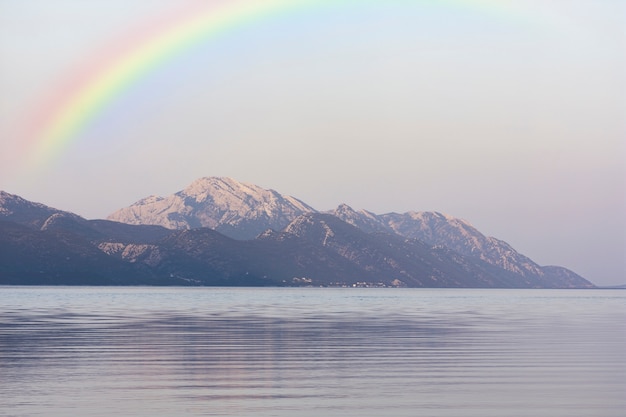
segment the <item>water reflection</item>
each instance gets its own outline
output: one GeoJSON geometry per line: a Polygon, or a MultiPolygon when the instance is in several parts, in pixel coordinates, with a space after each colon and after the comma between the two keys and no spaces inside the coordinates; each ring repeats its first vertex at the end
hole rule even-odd
{"type": "Polygon", "coordinates": [[[419,409],[432,416],[570,415],[618,416],[624,408],[625,362],[623,357],[625,310],[622,294],[590,292],[583,297],[561,292],[417,291],[371,290],[353,291],[273,290],[113,289],[56,289],[47,295],[44,289],[5,288],[4,301],[0,331],[1,410],[11,410],[9,415],[230,415],[263,416],[271,415],[414,416],[419,409]]]}

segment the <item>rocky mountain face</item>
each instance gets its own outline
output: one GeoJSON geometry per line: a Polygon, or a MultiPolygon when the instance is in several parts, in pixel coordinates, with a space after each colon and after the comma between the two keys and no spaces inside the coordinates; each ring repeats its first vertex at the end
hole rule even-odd
{"type": "Polygon", "coordinates": [[[555,283],[566,287],[576,274],[564,268],[555,266],[544,267],[537,264],[527,257],[519,253],[504,241],[483,235],[467,221],[436,212],[409,212],[401,214],[393,213],[378,215],[363,210],[356,211],[346,205],[341,205],[330,213],[347,222],[370,232],[381,231],[397,234],[406,238],[419,240],[433,247],[447,248],[461,255],[478,259],[506,271],[514,273],[523,279],[531,286],[544,286],[548,283],[555,283]]]}
{"type": "Polygon", "coordinates": [[[296,199],[229,179],[203,178],[177,194],[166,198],[151,198],[116,213],[131,217],[135,223],[149,223],[142,215],[168,225],[128,224],[110,220],[89,220],[5,193],[0,194],[0,284],[179,285],[277,286],[286,285],[428,287],[568,288],[588,288],[594,285],[565,268],[538,266],[502,241],[484,236],[467,222],[437,213],[376,214],[342,205],[330,213],[320,213],[296,199]],[[223,228],[194,227],[202,221],[223,228]],[[161,212],[149,201],[164,202],[161,212]]]}
{"type": "Polygon", "coordinates": [[[202,227],[210,228],[237,239],[251,239],[268,229],[280,230],[300,214],[316,211],[311,207],[294,197],[284,196],[273,190],[267,190],[252,184],[242,183],[229,178],[208,177],[199,179],[183,190],[167,197],[150,196],[126,208],[121,209],[108,216],[109,220],[130,224],[141,224],[158,225],[171,229],[192,229],[202,227]]]}
{"type": "Polygon", "coordinates": [[[368,233],[329,214],[310,213],[300,216],[284,229],[282,234],[295,236],[316,246],[325,248],[350,262],[360,269],[360,275],[364,281],[381,283],[387,286],[418,287],[499,287],[515,285],[511,275],[504,273],[482,262],[463,257],[451,251],[434,248],[415,239],[407,239],[395,234],[382,232],[368,233]]]}

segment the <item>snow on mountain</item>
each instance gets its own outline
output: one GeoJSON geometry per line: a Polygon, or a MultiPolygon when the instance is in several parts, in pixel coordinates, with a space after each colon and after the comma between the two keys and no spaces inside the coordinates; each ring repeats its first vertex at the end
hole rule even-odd
{"type": "Polygon", "coordinates": [[[301,214],[316,211],[311,207],[292,196],[284,196],[273,190],[267,190],[255,185],[241,182],[225,177],[205,177],[195,181],[183,190],[167,197],[147,197],[128,207],[117,211],[110,215],[107,219],[130,224],[143,224],[160,225],[170,229],[191,229],[199,227],[207,227],[237,239],[251,239],[268,229],[280,230],[301,214]]]}

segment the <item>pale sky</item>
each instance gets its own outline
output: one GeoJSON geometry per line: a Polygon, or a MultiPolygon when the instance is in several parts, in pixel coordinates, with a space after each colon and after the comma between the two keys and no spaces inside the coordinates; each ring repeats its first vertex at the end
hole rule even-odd
{"type": "Polygon", "coordinates": [[[375,212],[440,211],[469,221],[485,234],[502,239],[540,264],[566,266],[599,285],[626,283],[626,4],[625,0],[493,0],[353,1],[347,5],[281,14],[242,25],[162,64],[133,84],[52,159],[34,169],[27,166],[21,130],[35,118],[36,109],[80,68],[98,63],[109,45],[118,44],[125,34],[136,33],[181,6],[180,0],[0,0],[0,189],[89,218],[101,218],[148,195],[170,195],[201,176],[228,176],[299,198],[321,211],[344,203],[375,212]]]}

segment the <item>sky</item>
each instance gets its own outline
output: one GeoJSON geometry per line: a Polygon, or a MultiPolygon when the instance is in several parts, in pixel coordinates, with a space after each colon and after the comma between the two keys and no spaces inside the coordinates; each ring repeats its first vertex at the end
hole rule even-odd
{"type": "Polygon", "coordinates": [[[190,24],[192,17],[262,2],[171,0],[0,0],[0,190],[90,218],[101,218],[148,195],[170,195],[202,176],[227,176],[297,197],[320,210],[330,210],[341,203],[375,212],[438,211],[467,220],[485,234],[502,239],[541,265],[564,265],[599,285],[626,284],[626,2],[619,0],[356,0],[310,2],[301,7],[281,6],[253,18],[237,20],[218,34],[201,37],[185,48],[171,48],[137,75],[110,89],[110,97],[99,106],[84,104],[80,111],[91,115],[82,125],[55,141],[46,126],[57,121],[68,100],[95,83],[100,75],[128,57],[136,56],[162,34],[190,24]]]}

